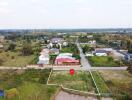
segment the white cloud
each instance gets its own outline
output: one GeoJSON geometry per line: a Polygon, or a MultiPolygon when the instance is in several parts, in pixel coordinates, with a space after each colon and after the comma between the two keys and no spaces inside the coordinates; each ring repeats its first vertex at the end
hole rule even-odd
{"type": "Polygon", "coordinates": [[[6,1],[2,1],[0,0],[0,7],[3,6],[8,6],[8,2],[6,1]]]}

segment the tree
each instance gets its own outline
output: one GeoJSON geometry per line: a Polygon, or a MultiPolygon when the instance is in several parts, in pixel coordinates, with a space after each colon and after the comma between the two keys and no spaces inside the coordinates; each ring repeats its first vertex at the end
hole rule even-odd
{"type": "Polygon", "coordinates": [[[32,48],[30,44],[26,43],[27,44],[23,45],[22,51],[22,55],[27,56],[32,54],[33,52],[32,48]]]}
{"type": "Polygon", "coordinates": [[[14,51],[13,50],[15,49],[16,45],[17,44],[11,43],[8,48],[8,50],[14,51]]]}
{"type": "Polygon", "coordinates": [[[85,53],[89,51],[90,51],[90,47],[87,45],[86,45],[81,49],[83,49],[83,53],[85,53]]]}

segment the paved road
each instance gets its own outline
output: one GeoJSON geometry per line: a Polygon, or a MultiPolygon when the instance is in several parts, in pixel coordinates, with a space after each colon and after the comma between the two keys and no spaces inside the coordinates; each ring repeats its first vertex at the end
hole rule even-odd
{"type": "MultiPolygon", "coordinates": [[[[63,71],[72,69],[72,68],[76,70],[89,70],[89,69],[85,69],[82,67],[32,67],[30,68],[39,69],[52,68],[53,68],[53,70],[63,71]]],[[[125,70],[128,68],[126,67],[91,67],[90,69],[93,70],[125,70]]],[[[17,70],[22,69],[30,69],[27,67],[0,67],[0,70],[6,70],[10,69],[14,70],[17,69],[15,70],[19,69],[17,70]]]]}
{"type": "Polygon", "coordinates": [[[127,70],[127,67],[92,67],[91,70],[127,70]]]}
{"type": "Polygon", "coordinates": [[[82,48],[81,48],[79,43],[76,43],[78,48],[80,52],[81,62],[83,68],[87,70],[90,70],[91,68],[91,66],[87,59],[85,57],[84,53],[82,52],[82,48]]]}

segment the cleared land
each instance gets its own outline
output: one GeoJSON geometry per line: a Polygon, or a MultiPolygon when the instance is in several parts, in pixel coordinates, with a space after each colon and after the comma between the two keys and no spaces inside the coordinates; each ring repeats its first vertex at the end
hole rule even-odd
{"type": "Polygon", "coordinates": [[[93,92],[95,91],[95,88],[94,88],[90,74],[88,72],[84,72],[78,71],[80,72],[74,72],[76,73],[72,76],[70,75],[68,71],[64,71],[62,72],[53,72],[49,81],[49,84],[53,84],[62,85],[67,88],[69,88],[82,91],[93,92]]]}

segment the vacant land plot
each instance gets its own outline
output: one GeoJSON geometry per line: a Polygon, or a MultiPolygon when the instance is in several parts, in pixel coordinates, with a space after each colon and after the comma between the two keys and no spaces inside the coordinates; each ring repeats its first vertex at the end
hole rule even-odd
{"type": "Polygon", "coordinates": [[[87,72],[80,72],[82,71],[77,72],[72,76],[70,75],[68,71],[64,71],[62,72],[53,72],[49,81],[49,83],[54,84],[63,85],[64,87],[73,89],[77,90],[84,91],[94,92],[95,90],[95,88],[93,86],[91,77],[89,73],[87,72]]]}
{"type": "Polygon", "coordinates": [[[121,95],[125,96],[125,99],[120,99],[123,100],[128,100],[132,99],[132,75],[130,74],[126,71],[99,71],[101,75],[102,75],[106,82],[106,83],[115,96],[119,96],[117,95],[123,96],[121,95]]]}
{"type": "Polygon", "coordinates": [[[6,52],[2,51],[4,52],[0,53],[0,59],[2,59],[2,65],[1,63],[2,66],[13,67],[22,67],[26,66],[26,65],[31,63],[35,58],[35,56],[34,55],[26,56],[21,56],[19,52],[12,52],[10,51],[6,52]]]}
{"type": "Polygon", "coordinates": [[[102,57],[96,56],[92,56],[94,57],[87,57],[87,58],[92,66],[97,67],[113,67],[122,66],[120,62],[116,61],[114,61],[112,57],[106,56],[100,56],[102,57]]]}

